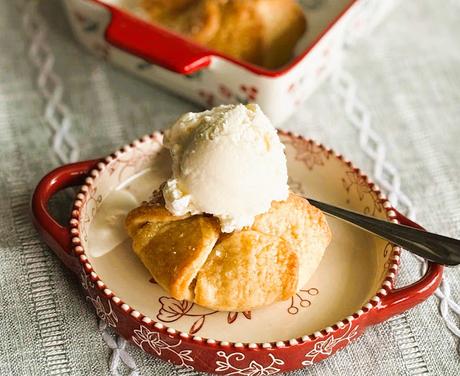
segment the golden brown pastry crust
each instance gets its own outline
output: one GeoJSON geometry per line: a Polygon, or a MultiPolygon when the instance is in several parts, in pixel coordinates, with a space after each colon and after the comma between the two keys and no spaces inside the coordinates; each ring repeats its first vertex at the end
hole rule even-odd
{"type": "Polygon", "coordinates": [[[322,212],[309,204],[306,200],[291,193],[286,201],[273,202],[269,211],[256,217],[253,226],[230,234],[221,234],[218,220],[210,216],[202,215],[175,217],[164,208],[164,202],[158,196],[129,213],[126,222],[127,231],[133,239],[133,249],[158,283],[177,299],[188,299],[208,308],[220,310],[245,311],[291,297],[311,276],[316,269],[331,238],[331,233],[322,212]]]}
{"type": "Polygon", "coordinates": [[[257,231],[275,236],[280,237],[290,243],[299,256],[299,274],[298,289],[302,288],[306,284],[317,268],[322,258],[324,251],[331,241],[332,235],[324,215],[321,210],[309,204],[307,200],[297,195],[291,193],[288,200],[280,202],[273,202],[270,210],[266,213],[257,216],[251,228],[257,231]]]}
{"type": "Polygon", "coordinates": [[[269,68],[277,68],[288,62],[292,55],[296,44],[306,30],[306,19],[302,9],[295,0],[159,0],[142,0],[141,5],[153,22],[165,27],[197,42],[219,51],[232,57],[269,68]]]}
{"type": "Polygon", "coordinates": [[[218,222],[215,218],[202,216],[174,216],[162,206],[163,201],[156,196],[151,202],[146,203],[130,212],[126,220],[126,226],[128,233],[133,239],[133,249],[159,285],[171,293],[174,298],[192,300],[194,294],[191,286],[197,274],[207,259],[220,235],[220,227],[218,222]]]}
{"type": "Polygon", "coordinates": [[[298,257],[287,242],[280,238],[250,230],[237,232],[227,237],[216,245],[197,277],[194,301],[198,304],[213,309],[231,311],[244,311],[270,304],[276,301],[289,299],[295,292],[297,285],[298,263],[298,257]]]}

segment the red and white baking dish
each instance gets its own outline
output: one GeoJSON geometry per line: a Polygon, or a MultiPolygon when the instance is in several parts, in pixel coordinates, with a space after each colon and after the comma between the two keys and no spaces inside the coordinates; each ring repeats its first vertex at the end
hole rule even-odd
{"type": "Polygon", "coordinates": [[[308,97],[339,63],[344,43],[355,39],[376,25],[392,7],[396,0],[336,0],[332,1],[314,0],[299,1],[305,9],[308,19],[308,31],[296,57],[282,69],[270,70],[236,60],[196,44],[146,22],[112,5],[115,0],[64,0],[73,31],[78,41],[94,53],[148,81],[159,85],[206,107],[226,103],[257,102],[274,123],[281,123],[308,97]]]}
{"type": "MultiPolygon", "coordinates": [[[[33,218],[39,233],[62,261],[79,279],[86,299],[93,305],[98,316],[123,337],[147,352],[179,366],[222,375],[268,375],[300,368],[325,359],[357,338],[370,325],[377,324],[422,302],[433,293],[441,281],[443,266],[429,262],[425,275],[412,285],[395,289],[394,284],[400,260],[398,247],[342,221],[328,218],[334,236],[317,271],[310,281],[292,299],[249,312],[221,312],[211,311],[192,303],[172,298],[152,280],[148,272],[131,249],[131,243],[124,232],[124,237],[112,238],[110,230],[123,235],[123,220],[128,210],[143,200],[170,175],[170,161],[163,147],[161,134],[155,133],[124,147],[105,159],[81,162],[60,167],[44,177],[35,190],[32,201],[33,218]],[[48,212],[48,203],[52,196],[62,189],[83,184],[74,202],[70,222],[63,227],[48,212]],[[111,251],[100,253],[101,244],[111,251]],[[94,227],[108,231],[95,232],[94,227]]],[[[291,189],[320,200],[373,216],[415,227],[420,227],[397,212],[369,179],[342,157],[318,144],[288,133],[280,132],[281,140],[285,144],[291,189]]]]}

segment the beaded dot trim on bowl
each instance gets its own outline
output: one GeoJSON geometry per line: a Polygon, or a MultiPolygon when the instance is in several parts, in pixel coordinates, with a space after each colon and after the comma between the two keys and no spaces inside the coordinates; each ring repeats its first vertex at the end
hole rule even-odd
{"type": "MultiPolygon", "coordinates": [[[[72,247],[74,255],[78,257],[85,273],[105,297],[121,308],[125,312],[141,323],[150,326],[150,330],[166,331],[171,338],[189,338],[206,346],[214,346],[256,349],[268,349],[294,346],[321,338],[342,328],[367,313],[379,303],[382,297],[386,296],[393,287],[400,260],[400,248],[392,245],[389,259],[390,263],[384,281],[375,295],[359,309],[349,316],[321,330],[308,335],[283,341],[258,343],[246,343],[222,341],[191,335],[155,321],[129,306],[109,289],[94,270],[87,257],[80,238],[80,210],[87,201],[91,188],[97,183],[97,179],[101,172],[105,170],[109,163],[118,158],[134,147],[149,141],[156,141],[161,148],[163,136],[159,131],[152,134],[145,136],[123,147],[100,162],[89,174],[76,197],[71,215],[70,224],[72,239],[72,247]]],[[[319,148],[324,152],[340,160],[353,170],[369,187],[385,210],[387,218],[390,222],[398,223],[395,210],[376,184],[371,181],[368,176],[341,155],[319,143],[307,139],[295,133],[279,130],[279,135],[296,139],[319,148]]]]}

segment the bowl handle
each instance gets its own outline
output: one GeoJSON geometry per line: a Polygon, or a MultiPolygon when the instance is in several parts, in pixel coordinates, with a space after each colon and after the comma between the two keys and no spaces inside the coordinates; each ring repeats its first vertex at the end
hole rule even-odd
{"type": "Polygon", "coordinates": [[[190,74],[210,65],[211,61],[211,53],[204,48],[185,40],[181,37],[149,23],[144,21],[117,8],[106,4],[102,4],[110,10],[112,16],[111,21],[105,33],[105,37],[108,42],[114,46],[139,56],[148,61],[180,74],[190,74]]]}
{"type": "MultiPolygon", "coordinates": [[[[415,306],[425,300],[435,292],[442,280],[443,266],[433,262],[428,261],[428,267],[421,279],[407,286],[393,289],[386,295],[382,297],[374,312],[372,319],[372,323],[380,323],[395,315],[403,312],[415,306]]],[[[403,225],[409,226],[423,230],[425,229],[409,219],[396,210],[395,210],[398,221],[403,225]]]]}
{"type": "Polygon", "coordinates": [[[72,186],[81,185],[88,174],[96,165],[101,160],[90,160],[66,165],[57,168],[46,175],[38,184],[33,194],[31,204],[31,208],[34,225],[44,241],[70,270],[76,274],[79,270],[79,260],[71,254],[71,236],[69,227],[60,225],[51,215],[48,210],[48,204],[52,196],[59,191],[72,186]]]}

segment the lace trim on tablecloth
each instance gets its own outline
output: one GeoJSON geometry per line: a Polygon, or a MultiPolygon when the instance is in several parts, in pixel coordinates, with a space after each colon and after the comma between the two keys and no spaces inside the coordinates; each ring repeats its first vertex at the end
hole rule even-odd
{"type": "MultiPolygon", "coordinates": [[[[387,160],[385,145],[378,133],[372,128],[371,117],[369,112],[357,94],[357,86],[352,75],[342,68],[338,68],[331,79],[332,84],[343,101],[345,113],[349,121],[359,133],[359,146],[373,162],[373,176],[375,181],[388,195],[390,202],[410,218],[415,220],[415,209],[411,201],[401,189],[401,178],[396,168],[387,160]]],[[[407,312],[388,320],[394,332],[402,355],[410,374],[417,375],[428,373],[428,369],[408,321],[407,312]]],[[[440,314],[449,330],[460,339],[460,329],[450,315],[460,316],[460,306],[451,298],[448,278],[445,274],[442,282],[435,294],[439,301],[440,314]]],[[[420,263],[421,275],[425,272],[427,266],[425,260],[417,256],[413,255],[420,263]]]]}
{"type": "MultiPolygon", "coordinates": [[[[23,28],[30,42],[29,53],[29,58],[37,70],[37,89],[45,101],[44,118],[52,133],[51,146],[58,163],[63,164],[74,162],[78,160],[80,151],[78,143],[72,134],[72,119],[70,110],[63,100],[64,87],[61,79],[54,70],[55,57],[47,39],[47,25],[39,13],[37,0],[21,0],[23,16],[23,28]]],[[[122,364],[129,369],[132,376],[138,375],[136,364],[130,354],[125,350],[126,340],[119,336],[112,336],[105,323],[101,320],[99,326],[103,340],[112,351],[110,362],[110,370],[113,375],[119,375],[119,368],[122,364]]],[[[55,364],[59,366],[59,371],[63,371],[63,364],[70,372],[70,367],[67,354],[58,347],[60,343],[52,342],[58,351],[52,355],[55,364]]],[[[42,315],[38,316],[39,328],[41,320],[50,320],[42,315]]],[[[53,310],[53,300],[49,298],[49,310],[53,310]]],[[[52,332],[53,340],[56,340],[56,333],[52,332]]],[[[45,330],[41,335],[47,335],[45,330]]]]}

